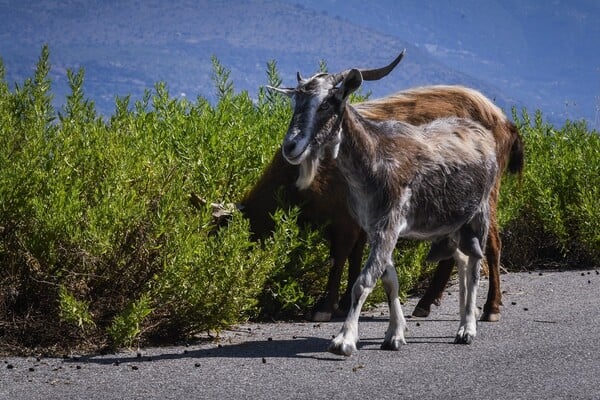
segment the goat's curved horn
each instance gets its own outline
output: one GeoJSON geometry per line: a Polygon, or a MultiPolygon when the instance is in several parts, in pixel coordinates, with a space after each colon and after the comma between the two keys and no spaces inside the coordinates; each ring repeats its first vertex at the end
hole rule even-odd
{"type": "Polygon", "coordinates": [[[299,84],[302,80],[302,76],[301,78],[300,72],[297,72],[297,80],[299,84]]]}
{"type": "Polygon", "coordinates": [[[364,80],[368,80],[370,81],[375,80],[379,80],[387,75],[398,65],[405,55],[406,49],[404,49],[390,64],[384,67],[376,69],[363,70],[359,70],[364,80]]]}
{"type": "MultiPolygon", "coordinates": [[[[375,69],[359,69],[362,76],[363,80],[370,81],[379,80],[387,75],[398,65],[405,55],[406,49],[404,49],[391,63],[384,67],[375,69]]],[[[345,77],[350,70],[347,70],[337,74],[332,74],[332,79],[335,85],[339,84],[345,77]]]]}

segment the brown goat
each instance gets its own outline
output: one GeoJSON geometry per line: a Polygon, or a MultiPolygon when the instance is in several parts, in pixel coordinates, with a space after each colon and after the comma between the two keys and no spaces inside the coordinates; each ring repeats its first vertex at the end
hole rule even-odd
{"type": "MultiPolygon", "coordinates": [[[[364,232],[350,214],[347,204],[347,187],[333,160],[327,157],[321,162],[315,178],[307,189],[299,190],[296,185],[300,167],[286,163],[279,148],[259,181],[242,199],[238,207],[249,220],[251,229],[255,238],[267,236],[273,231],[274,224],[270,216],[278,206],[277,195],[279,189],[289,205],[298,205],[301,211],[300,222],[326,224],[326,231],[330,245],[331,266],[325,293],[312,310],[311,320],[328,321],[338,306],[340,283],[345,263],[349,261],[348,287],[339,305],[339,312],[345,312],[349,308],[351,288],[360,271],[366,239],[364,232]]],[[[500,169],[489,200],[490,217],[489,236],[485,254],[489,270],[489,290],[481,320],[496,321],[500,318],[501,295],[499,277],[501,244],[496,213],[502,169],[516,174],[523,169],[523,144],[516,128],[498,107],[478,91],[460,86],[429,86],[407,90],[384,98],[353,105],[359,113],[372,120],[400,120],[415,125],[425,124],[439,118],[450,117],[468,118],[478,122],[493,133],[496,144],[496,156],[500,169]]],[[[439,262],[429,287],[412,314],[423,317],[429,314],[432,303],[438,304],[449,279],[454,265],[454,259],[447,259],[439,262]]]]}

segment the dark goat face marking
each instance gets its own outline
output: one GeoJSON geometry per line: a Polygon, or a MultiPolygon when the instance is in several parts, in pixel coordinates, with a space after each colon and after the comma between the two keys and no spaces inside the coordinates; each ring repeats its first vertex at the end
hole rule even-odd
{"type": "Polygon", "coordinates": [[[308,79],[301,79],[295,89],[274,89],[292,98],[293,115],[282,145],[282,154],[289,163],[301,166],[300,176],[296,185],[302,189],[309,186],[317,170],[319,161],[323,156],[325,149],[329,148],[335,159],[341,138],[341,122],[346,102],[350,94],[361,86],[362,80],[359,70],[352,69],[341,75],[318,74],[308,79]]]}
{"type": "Polygon", "coordinates": [[[329,75],[319,74],[307,80],[303,80],[299,83],[292,96],[293,115],[282,145],[283,154],[286,160],[292,164],[297,165],[306,160],[322,157],[322,147],[328,140],[332,133],[341,113],[341,102],[337,95],[338,91],[329,75]]]}

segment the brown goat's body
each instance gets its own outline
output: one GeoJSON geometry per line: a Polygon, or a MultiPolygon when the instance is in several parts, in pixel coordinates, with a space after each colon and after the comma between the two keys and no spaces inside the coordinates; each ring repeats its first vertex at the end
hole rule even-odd
{"type": "MultiPolygon", "coordinates": [[[[345,263],[349,259],[349,285],[340,308],[345,309],[349,304],[350,291],[353,283],[360,271],[362,256],[366,241],[365,233],[351,216],[347,206],[347,187],[333,161],[327,156],[321,163],[314,180],[306,190],[298,190],[295,185],[300,167],[288,164],[278,150],[260,180],[241,202],[244,214],[249,218],[253,233],[259,237],[267,235],[272,231],[273,227],[269,214],[276,208],[276,191],[283,186],[283,196],[292,205],[298,205],[301,209],[301,219],[318,224],[327,223],[332,264],[325,294],[314,308],[312,318],[316,320],[328,320],[338,305],[340,281],[345,263]]],[[[443,117],[458,117],[471,119],[478,122],[493,133],[496,144],[496,156],[499,166],[512,172],[520,172],[523,164],[522,142],[516,129],[497,106],[479,92],[459,86],[431,86],[408,90],[381,99],[355,104],[355,109],[362,115],[372,120],[402,120],[414,125],[424,124],[443,117]]],[[[500,170],[489,200],[490,220],[489,237],[486,249],[486,256],[490,274],[490,282],[487,301],[484,307],[483,319],[496,320],[500,317],[501,294],[499,284],[499,266],[501,245],[496,214],[500,183],[500,170]]],[[[430,286],[415,310],[414,315],[424,316],[428,314],[431,304],[439,301],[450,276],[454,263],[452,259],[440,261],[430,286]]]]}

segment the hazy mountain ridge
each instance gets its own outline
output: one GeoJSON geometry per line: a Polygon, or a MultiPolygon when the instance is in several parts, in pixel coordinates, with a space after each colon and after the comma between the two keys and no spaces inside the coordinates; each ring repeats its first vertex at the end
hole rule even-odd
{"type": "Polygon", "coordinates": [[[539,108],[559,119],[585,117],[593,123],[600,105],[600,3],[590,0],[558,1],[486,0],[450,0],[443,3],[431,2],[422,3],[386,1],[367,4],[357,0],[338,1],[332,0],[306,0],[304,5],[332,15],[343,14],[348,21],[359,23],[376,31],[403,38],[431,54],[439,61],[450,67],[487,82],[520,99],[532,107],[539,108]]]}
{"type": "MultiPolygon", "coordinates": [[[[0,1],[0,13],[8,22],[0,27],[0,56],[5,62],[8,82],[19,82],[30,75],[43,43],[50,44],[53,80],[58,102],[62,102],[66,91],[66,68],[86,68],[86,95],[95,101],[99,110],[107,115],[113,111],[115,95],[131,94],[136,98],[158,81],[166,81],[173,95],[202,96],[214,99],[210,56],[215,54],[224,66],[231,69],[231,77],[237,90],[247,90],[254,96],[259,86],[266,84],[266,62],[275,58],[285,85],[292,85],[297,69],[306,75],[316,71],[320,59],[326,60],[331,71],[355,67],[371,67],[386,64],[403,48],[408,48],[406,59],[400,67],[384,80],[365,86],[377,97],[411,86],[438,83],[461,83],[480,89],[506,109],[514,104],[541,109],[558,120],[566,118],[594,118],[594,98],[600,90],[594,91],[593,70],[597,57],[590,55],[588,65],[582,65],[578,58],[567,64],[562,57],[554,57],[568,72],[575,67],[586,83],[578,86],[557,76],[560,66],[548,68],[548,79],[543,71],[531,72],[526,63],[528,33],[521,26],[529,13],[539,13],[540,5],[516,7],[516,0],[506,2],[488,1],[485,7],[474,7],[475,0],[453,2],[436,8],[430,3],[415,4],[391,1],[371,2],[366,10],[364,1],[352,0],[342,2],[309,0],[300,5],[290,2],[261,0],[220,2],[181,0],[164,3],[158,0],[100,1],[36,1],[26,4],[12,0],[0,1]],[[565,113],[562,97],[575,104],[580,97],[585,105],[565,113]],[[510,45],[503,44],[501,35],[508,30],[510,45]],[[586,93],[569,92],[566,86],[582,88],[586,93]],[[502,29],[493,25],[493,19],[503,18],[502,29]],[[557,98],[557,88],[565,88],[564,96],[557,98]],[[477,38],[473,32],[485,30],[485,34],[477,38]]],[[[590,20],[580,9],[595,11],[593,2],[577,0],[572,12],[590,20]]],[[[582,22],[579,30],[596,32],[582,22]]],[[[594,47],[594,37],[586,45],[594,47]]]]}

